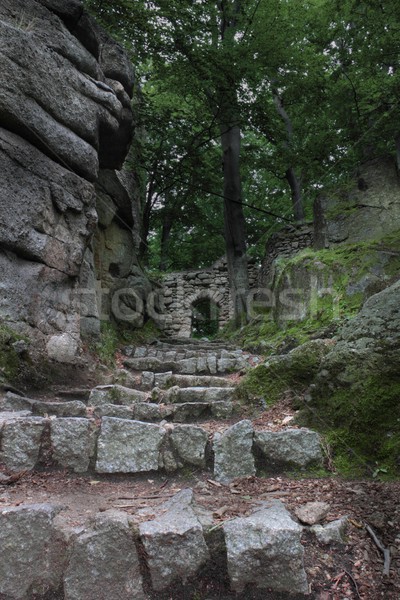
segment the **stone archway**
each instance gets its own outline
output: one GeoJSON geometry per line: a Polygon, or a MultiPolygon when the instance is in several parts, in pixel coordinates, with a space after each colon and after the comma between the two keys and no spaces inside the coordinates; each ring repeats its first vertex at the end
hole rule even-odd
{"type": "Polygon", "coordinates": [[[208,337],[216,334],[220,328],[221,322],[221,306],[224,300],[223,294],[220,291],[203,290],[187,298],[185,304],[188,311],[188,317],[190,320],[190,337],[208,337]]]}

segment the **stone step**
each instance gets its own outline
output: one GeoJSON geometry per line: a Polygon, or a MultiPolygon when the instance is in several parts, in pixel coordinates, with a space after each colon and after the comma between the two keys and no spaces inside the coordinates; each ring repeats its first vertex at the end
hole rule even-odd
{"type": "Polygon", "coordinates": [[[195,402],[202,402],[211,403],[220,401],[229,402],[233,400],[235,389],[234,387],[194,387],[182,388],[178,386],[174,386],[166,390],[160,390],[154,389],[152,392],[152,399],[161,402],[169,404],[195,402]]]}
{"type": "MultiPolygon", "coordinates": [[[[27,410],[17,413],[0,413],[0,462],[13,471],[30,470],[40,466],[52,465],[76,472],[119,473],[137,473],[162,470],[172,472],[187,465],[212,470],[215,480],[225,483],[238,477],[253,476],[256,472],[265,473],[285,472],[292,469],[305,470],[313,465],[321,465],[323,460],[320,436],[316,433],[306,429],[286,429],[280,432],[255,431],[250,420],[242,420],[210,437],[208,430],[196,425],[166,423],[162,425],[124,418],[103,416],[100,421],[96,418],[27,416],[27,410]]],[[[120,406],[114,408],[121,411],[128,407],[120,406]]]]}
{"type": "MultiPolygon", "coordinates": [[[[315,575],[310,565],[321,564],[329,571],[324,555],[328,543],[335,542],[335,553],[345,552],[344,539],[348,516],[332,522],[311,526],[303,526],[280,500],[260,501],[243,515],[243,509],[224,521],[217,517],[219,511],[210,504],[204,509],[197,501],[197,496],[191,488],[185,488],[173,494],[162,492],[162,504],[148,496],[145,509],[131,501],[132,510],[123,505],[109,510],[88,510],[79,519],[66,505],[70,502],[43,502],[2,505],[0,509],[0,596],[12,600],[32,597],[32,592],[46,598],[67,598],[71,600],[97,600],[101,598],[113,600],[152,600],[177,597],[177,590],[183,590],[185,598],[204,597],[243,600],[278,597],[282,600],[307,597],[315,575]],[[199,595],[201,589],[207,589],[207,596],[199,595]]],[[[337,570],[327,574],[325,583],[330,587],[337,570]]]]}
{"type": "Polygon", "coordinates": [[[150,356],[131,358],[124,359],[123,363],[125,367],[134,371],[149,371],[163,373],[170,371],[176,373],[193,375],[198,374],[212,375],[230,373],[244,370],[249,366],[247,360],[246,356],[242,356],[218,357],[214,354],[208,354],[203,356],[198,356],[187,358],[172,359],[167,356],[162,357],[150,356]]]}
{"type": "Polygon", "coordinates": [[[133,420],[138,420],[148,422],[159,422],[163,421],[181,423],[191,423],[207,419],[226,419],[232,417],[234,410],[234,404],[229,401],[217,401],[212,403],[204,402],[192,402],[169,404],[160,404],[148,402],[144,403],[136,403],[131,406],[120,406],[112,404],[106,404],[98,406],[94,409],[93,414],[96,418],[109,417],[115,417],[133,420]]]}
{"type": "Polygon", "coordinates": [[[157,387],[162,389],[174,386],[185,387],[232,387],[232,380],[221,376],[203,375],[191,375],[177,374],[170,371],[163,373],[156,373],[143,371],[141,379],[141,389],[150,389],[157,387]]]}

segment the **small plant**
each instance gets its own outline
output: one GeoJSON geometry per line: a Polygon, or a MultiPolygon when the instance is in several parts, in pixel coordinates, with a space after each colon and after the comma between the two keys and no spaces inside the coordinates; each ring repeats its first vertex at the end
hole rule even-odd
{"type": "Polygon", "coordinates": [[[116,329],[112,323],[108,322],[101,322],[101,331],[100,340],[96,343],[95,347],[95,351],[98,355],[101,361],[109,367],[113,367],[115,364],[115,354],[117,350],[119,341],[118,336],[116,329]]]}
{"type": "Polygon", "coordinates": [[[22,31],[29,32],[30,32],[34,31],[37,20],[36,18],[30,18],[23,12],[21,12],[19,17],[18,18],[15,23],[16,28],[22,31]]]}

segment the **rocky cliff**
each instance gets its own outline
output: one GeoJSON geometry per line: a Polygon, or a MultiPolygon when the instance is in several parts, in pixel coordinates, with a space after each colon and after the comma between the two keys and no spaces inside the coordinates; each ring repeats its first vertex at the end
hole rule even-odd
{"type": "Polygon", "coordinates": [[[108,291],[125,285],[124,280],[131,277],[143,292],[144,281],[136,260],[135,213],[137,207],[132,208],[132,186],[128,176],[114,172],[122,167],[131,140],[133,119],[131,101],[134,85],[133,68],[123,49],[106,34],[84,10],[80,0],[2,0],[0,8],[0,70],[3,82],[0,91],[0,161],[2,177],[0,212],[0,321],[36,340],[38,347],[46,348],[49,358],[72,363],[79,352],[81,331],[98,333],[100,310],[111,311],[109,302],[103,309],[96,290],[106,287],[108,291]]]}

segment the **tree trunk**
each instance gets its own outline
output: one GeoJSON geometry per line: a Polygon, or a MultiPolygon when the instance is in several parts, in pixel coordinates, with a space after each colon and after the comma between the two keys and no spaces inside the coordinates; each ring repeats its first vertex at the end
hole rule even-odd
{"type": "MultiPolygon", "coordinates": [[[[229,280],[235,322],[237,326],[245,324],[248,319],[247,301],[249,289],[248,271],[246,249],[245,221],[243,212],[240,167],[240,148],[241,144],[240,117],[237,101],[237,91],[235,85],[235,67],[232,63],[230,71],[227,67],[225,77],[217,87],[218,107],[217,116],[220,128],[223,166],[224,224],[224,232],[229,280]]],[[[241,0],[233,0],[226,2],[221,0],[218,4],[220,15],[220,32],[222,44],[233,44],[237,24],[236,19],[241,9],[241,0]]]]}
{"type": "Polygon", "coordinates": [[[224,182],[223,186],[224,204],[224,230],[228,271],[230,283],[231,294],[234,311],[234,317],[238,327],[247,321],[247,300],[249,289],[246,249],[245,222],[241,200],[240,157],[240,129],[237,124],[230,127],[221,127],[221,140],[223,156],[223,168],[224,182]]]}
{"type": "Polygon", "coordinates": [[[166,208],[163,217],[163,218],[160,247],[160,258],[159,267],[160,271],[167,271],[169,264],[169,245],[170,235],[173,223],[173,215],[171,211],[166,208]]]}
{"type": "Polygon", "coordinates": [[[296,222],[302,222],[305,218],[300,181],[297,176],[293,167],[289,167],[285,172],[285,176],[287,180],[290,187],[294,217],[296,222]]]}
{"type": "MultiPolygon", "coordinates": [[[[305,217],[303,200],[300,181],[296,174],[294,167],[291,165],[284,173],[290,187],[293,211],[294,217],[297,222],[303,222],[305,217]]],[[[293,127],[289,116],[284,107],[282,99],[275,88],[273,91],[273,96],[276,109],[285,124],[287,135],[287,139],[284,145],[288,150],[290,150],[293,133],[293,127]]]]}

